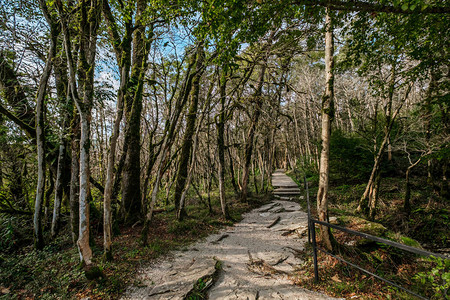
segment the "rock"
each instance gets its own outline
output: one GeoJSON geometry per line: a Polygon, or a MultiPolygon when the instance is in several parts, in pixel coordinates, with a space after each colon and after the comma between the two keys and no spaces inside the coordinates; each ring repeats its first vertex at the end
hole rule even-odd
{"type": "Polygon", "coordinates": [[[270,209],[269,212],[276,213],[280,213],[285,211],[285,208],[283,207],[277,207],[270,209]]]}
{"type": "Polygon", "coordinates": [[[353,216],[339,216],[336,221],[340,224],[350,228],[354,230],[363,232],[372,235],[381,237],[382,236],[387,232],[387,228],[385,227],[381,224],[374,222],[369,221],[362,218],[357,217],[353,216]]]}
{"type": "MultiPolygon", "coordinates": [[[[353,230],[369,234],[375,236],[379,237],[383,237],[388,230],[381,224],[374,222],[369,221],[362,218],[357,217],[353,216],[338,216],[336,222],[342,226],[348,227],[353,230]]],[[[369,239],[357,237],[356,239],[345,243],[350,246],[362,246],[371,244],[376,242],[369,239]]]]}
{"type": "Polygon", "coordinates": [[[386,236],[387,238],[396,242],[409,246],[421,249],[423,249],[423,248],[419,242],[411,238],[404,236],[399,233],[394,233],[390,231],[386,233],[386,236]]]}

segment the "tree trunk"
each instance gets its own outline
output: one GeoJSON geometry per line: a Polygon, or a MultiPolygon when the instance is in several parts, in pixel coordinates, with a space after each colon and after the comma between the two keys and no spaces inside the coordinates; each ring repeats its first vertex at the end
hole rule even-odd
{"type": "Polygon", "coordinates": [[[157,174],[154,182],[151,197],[150,208],[145,218],[144,225],[142,232],[142,239],[147,234],[149,225],[152,219],[153,213],[162,176],[164,172],[168,154],[174,141],[174,134],[177,127],[178,120],[189,97],[189,92],[192,86],[192,82],[194,75],[192,71],[192,68],[195,63],[195,59],[192,59],[189,64],[186,72],[186,76],[183,84],[182,91],[177,99],[174,110],[170,116],[170,120],[165,123],[164,137],[162,142],[161,151],[159,151],[160,158],[156,173],[157,174]]]}
{"type": "Polygon", "coordinates": [[[422,155],[416,162],[410,165],[407,169],[405,177],[405,188],[404,205],[404,209],[405,213],[409,215],[411,211],[411,206],[410,199],[411,193],[410,174],[413,168],[417,165],[418,165],[422,158],[422,155]]]}
{"type": "MultiPolygon", "coordinates": [[[[389,142],[390,134],[392,127],[397,116],[403,104],[408,97],[409,93],[411,89],[411,85],[409,85],[405,93],[405,95],[402,101],[397,108],[394,113],[387,118],[388,122],[385,127],[385,134],[382,142],[374,159],[374,165],[367,185],[363,195],[360,200],[357,208],[357,212],[362,212],[368,216],[369,218],[374,219],[376,214],[377,194],[378,188],[377,184],[379,185],[381,178],[380,174],[379,174],[383,157],[384,150],[389,142]]],[[[393,102],[392,101],[393,93],[393,89],[389,94],[389,101],[393,102]]],[[[392,90],[395,80],[391,80],[391,84],[392,90]]],[[[375,137],[374,145],[374,149],[376,149],[376,139],[375,137]]],[[[376,125],[373,126],[376,128],[376,125]]]]}
{"type": "Polygon", "coordinates": [[[44,205],[44,210],[43,225],[42,227],[43,231],[46,231],[49,224],[49,218],[50,204],[51,196],[54,190],[54,177],[53,173],[51,169],[49,169],[49,173],[46,177],[48,178],[47,182],[47,188],[45,192],[44,205]]]}
{"type": "MultiPolygon", "coordinates": [[[[120,39],[116,23],[107,0],[103,0],[103,12],[108,27],[108,31],[116,56],[120,71],[120,84],[117,97],[117,111],[110,140],[110,151],[108,155],[107,173],[106,175],[104,196],[103,219],[104,247],[104,255],[107,260],[112,260],[112,215],[111,204],[113,196],[114,178],[114,171],[117,143],[120,132],[120,124],[123,116],[124,102],[124,98],[127,91],[127,86],[129,79],[129,73],[131,66],[131,46],[132,24],[131,18],[124,24],[125,30],[123,39],[120,39]]],[[[122,171],[121,167],[116,176],[119,177],[122,171]]],[[[123,159],[122,167],[125,162],[123,159]]]]}
{"type": "MultiPolygon", "coordinates": [[[[334,46],[332,22],[329,9],[327,9],[326,21],[325,46],[325,61],[326,83],[326,90],[322,100],[322,130],[321,134],[322,146],[320,159],[319,182],[317,196],[317,205],[318,217],[320,221],[328,222],[328,200],[329,178],[329,152],[331,129],[331,124],[334,112],[334,57],[334,46]]],[[[320,226],[320,237],[326,248],[331,251],[333,249],[331,241],[332,238],[330,228],[325,226],[320,226]]]]}
{"type": "Polygon", "coordinates": [[[80,182],[79,205],[79,235],[77,243],[80,254],[80,259],[87,265],[91,265],[92,253],[89,245],[90,223],[89,202],[90,186],[89,182],[90,170],[89,157],[90,135],[90,113],[82,112],[80,115],[81,126],[80,149],[80,182]]]}
{"type": "Polygon", "coordinates": [[[369,201],[368,205],[369,209],[369,213],[368,215],[369,219],[373,221],[375,217],[377,211],[377,207],[379,195],[379,190],[381,182],[381,171],[379,168],[376,174],[375,179],[375,180],[372,186],[371,187],[369,195],[369,201]]]}
{"type": "Polygon", "coordinates": [[[81,2],[78,8],[79,10],[79,34],[80,38],[79,53],[79,61],[76,75],[72,51],[71,38],[66,17],[65,9],[61,0],[57,0],[56,3],[60,15],[64,38],[65,49],[69,70],[69,79],[71,95],[74,100],[80,116],[81,126],[80,149],[80,171],[79,180],[80,184],[79,195],[79,234],[77,242],[81,263],[88,266],[91,264],[92,252],[89,243],[89,206],[90,184],[90,168],[89,153],[90,149],[91,111],[93,102],[94,90],[94,80],[95,60],[97,49],[97,34],[101,17],[101,1],[93,0],[81,2]]]}
{"type": "Polygon", "coordinates": [[[54,205],[53,210],[53,214],[51,228],[51,237],[55,238],[59,230],[59,221],[63,191],[63,176],[65,161],[66,141],[64,137],[65,129],[64,120],[63,122],[61,132],[59,140],[60,144],[59,148],[58,159],[57,172],[56,177],[54,205]]]}
{"type": "MultiPolygon", "coordinates": [[[[237,183],[236,184],[235,173],[233,164],[233,160],[230,148],[230,146],[227,147],[228,158],[229,156],[229,161],[230,177],[233,188],[236,195],[238,195],[240,189],[237,183]]],[[[228,143],[230,143],[229,133],[227,129],[228,137],[228,143]]]]}
{"type": "MultiPolygon", "coordinates": [[[[33,222],[34,228],[34,244],[36,249],[42,249],[44,245],[42,230],[41,212],[45,189],[45,149],[44,116],[45,105],[44,103],[48,80],[51,74],[53,63],[53,59],[56,52],[56,41],[59,33],[49,19],[49,24],[51,27],[51,42],[45,67],[39,83],[39,86],[36,98],[36,122],[35,120],[36,128],[36,139],[38,163],[38,175],[33,222]]],[[[46,6],[45,2],[41,1],[41,7],[45,14],[46,11],[46,6]]]]}
{"type": "MultiPolygon", "coordinates": [[[[426,142],[427,150],[431,150],[431,143],[430,143],[432,132],[432,102],[433,98],[437,85],[437,75],[435,70],[431,70],[431,76],[428,88],[426,93],[425,106],[425,120],[426,138],[426,142]]],[[[427,160],[427,183],[429,187],[433,188],[432,164],[433,160],[431,158],[427,160]]],[[[430,198],[431,201],[431,195],[430,198]]]]}
{"type": "MultiPolygon", "coordinates": [[[[121,84],[117,99],[117,111],[110,142],[110,151],[108,157],[107,173],[106,178],[104,196],[103,230],[104,232],[104,255],[107,260],[112,260],[112,218],[111,203],[113,187],[115,158],[116,154],[117,140],[119,136],[120,126],[123,114],[123,96],[125,88],[125,80],[121,80],[121,84]]],[[[126,71],[126,67],[122,67],[121,79],[127,76],[124,71],[126,71]]]]}
{"type": "Polygon", "coordinates": [[[34,213],[33,223],[34,227],[34,244],[35,248],[39,250],[43,248],[44,244],[42,232],[41,216],[42,206],[42,202],[44,197],[45,175],[45,158],[44,141],[45,137],[44,132],[44,122],[43,118],[44,102],[44,97],[40,98],[42,99],[38,99],[36,106],[36,128],[37,140],[36,138],[37,146],[38,168],[38,176],[36,194],[34,213]]]}
{"type": "Polygon", "coordinates": [[[197,109],[199,100],[200,80],[202,75],[204,56],[203,43],[199,43],[197,51],[195,75],[192,81],[192,89],[190,95],[190,101],[191,101],[188,113],[186,119],[186,127],[182,143],[177,177],[174,195],[174,201],[178,220],[182,220],[186,213],[185,212],[184,207],[180,206],[181,195],[185,187],[188,170],[188,164],[191,153],[193,141],[192,138],[194,134],[196,120],[197,118],[197,109]]]}
{"type": "Polygon", "coordinates": [[[72,240],[75,246],[79,235],[79,173],[79,152],[80,148],[79,144],[80,134],[80,127],[79,116],[75,108],[74,111],[74,116],[72,121],[71,154],[71,167],[70,190],[69,200],[70,212],[70,222],[71,226],[72,240]]]}
{"type": "Polygon", "coordinates": [[[138,220],[141,215],[141,171],[140,167],[141,163],[140,155],[141,145],[140,141],[141,119],[143,92],[143,86],[148,64],[147,63],[148,52],[149,52],[153,34],[153,28],[150,27],[149,37],[146,37],[146,28],[143,22],[144,14],[147,7],[147,1],[143,0],[137,0],[137,6],[134,37],[133,38],[133,47],[132,66],[130,79],[127,85],[127,92],[125,96],[125,114],[126,118],[125,141],[128,145],[128,150],[126,155],[122,181],[122,198],[125,211],[125,221],[132,223],[138,220]]]}
{"type": "Polygon", "coordinates": [[[255,136],[256,128],[261,113],[262,103],[262,88],[264,83],[264,79],[265,73],[267,66],[267,62],[268,54],[267,52],[266,58],[263,62],[258,80],[258,84],[257,88],[253,97],[255,104],[254,111],[250,123],[250,128],[248,132],[247,137],[245,148],[244,158],[244,165],[242,179],[241,192],[240,197],[241,201],[246,202],[248,193],[248,185],[250,172],[251,160],[253,152],[254,136],[255,136]]]}
{"type": "MultiPolygon", "coordinates": [[[[225,141],[224,137],[225,121],[225,113],[226,91],[226,77],[226,73],[223,69],[220,82],[220,111],[217,126],[217,134],[218,156],[218,168],[219,190],[219,195],[221,207],[222,214],[225,219],[229,219],[229,215],[226,201],[225,188],[225,141]]],[[[234,174],[231,175],[234,176],[234,174]]]]}

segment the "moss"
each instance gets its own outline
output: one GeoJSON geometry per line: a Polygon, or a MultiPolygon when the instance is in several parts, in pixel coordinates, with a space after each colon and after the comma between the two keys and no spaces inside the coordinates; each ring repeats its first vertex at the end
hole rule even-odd
{"type": "Polygon", "coordinates": [[[422,247],[419,242],[411,238],[404,236],[399,233],[390,232],[390,231],[386,233],[386,237],[391,240],[405,245],[422,249],[422,247]]]}
{"type": "Polygon", "coordinates": [[[105,276],[101,268],[97,266],[89,266],[91,267],[87,267],[84,273],[86,278],[91,281],[97,279],[101,278],[105,278],[105,276]]]}
{"type": "Polygon", "coordinates": [[[347,226],[350,227],[355,230],[359,231],[376,236],[384,236],[388,229],[381,224],[374,222],[369,221],[358,217],[352,216],[339,216],[337,219],[339,223],[347,226]]]}

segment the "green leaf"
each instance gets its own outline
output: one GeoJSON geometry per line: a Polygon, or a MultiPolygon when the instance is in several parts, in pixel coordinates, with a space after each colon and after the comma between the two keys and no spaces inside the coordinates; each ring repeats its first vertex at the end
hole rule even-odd
{"type": "Polygon", "coordinates": [[[401,7],[403,11],[409,10],[407,9],[409,8],[408,4],[403,4],[401,7]]]}

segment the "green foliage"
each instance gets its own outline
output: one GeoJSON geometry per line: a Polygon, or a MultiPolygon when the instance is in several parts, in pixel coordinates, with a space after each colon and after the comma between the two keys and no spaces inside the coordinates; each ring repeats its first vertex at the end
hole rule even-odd
{"type": "Polygon", "coordinates": [[[448,247],[448,229],[450,226],[450,210],[445,208],[433,210],[429,210],[424,208],[419,208],[412,211],[408,224],[410,232],[407,234],[425,243],[438,247],[448,247]],[[424,228],[433,228],[433,230],[424,230],[424,228]]]}
{"type": "Polygon", "coordinates": [[[182,234],[190,232],[194,230],[198,225],[198,221],[193,219],[185,219],[187,220],[179,221],[174,221],[170,226],[168,231],[169,233],[178,234],[182,234]]]}
{"type": "Polygon", "coordinates": [[[330,174],[332,179],[345,181],[347,184],[353,182],[358,182],[362,180],[366,180],[370,174],[373,161],[373,154],[369,151],[365,140],[356,136],[346,135],[342,131],[336,130],[332,132],[330,143],[330,174]]]}
{"type": "Polygon", "coordinates": [[[30,242],[32,234],[31,229],[29,226],[29,220],[22,217],[11,216],[5,215],[0,215],[0,253],[11,253],[25,243],[30,242]]]}
{"type": "Polygon", "coordinates": [[[432,267],[430,271],[418,273],[414,278],[419,281],[423,285],[430,285],[435,293],[432,299],[449,299],[450,281],[450,259],[446,259],[431,257],[427,259],[431,263],[432,267]]]}
{"type": "Polygon", "coordinates": [[[25,293],[33,293],[35,297],[50,299],[56,299],[70,295],[70,289],[76,287],[81,283],[84,276],[82,271],[78,267],[79,258],[76,249],[69,252],[62,251],[55,243],[46,247],[41,251],[32,250],[32,251],[14,256],[10,256],[0,263],[0,285],[9,287],[11,291],[20,289],[25,293]]]}
{"type": "Polygon", "coordinates": [[[9,217],[11,218],[1,218],[0,221],[0,252],[5,252],[11,249],[15,243],[14,228],[12,224],[13,222],[13,217],[9,217]]]}

